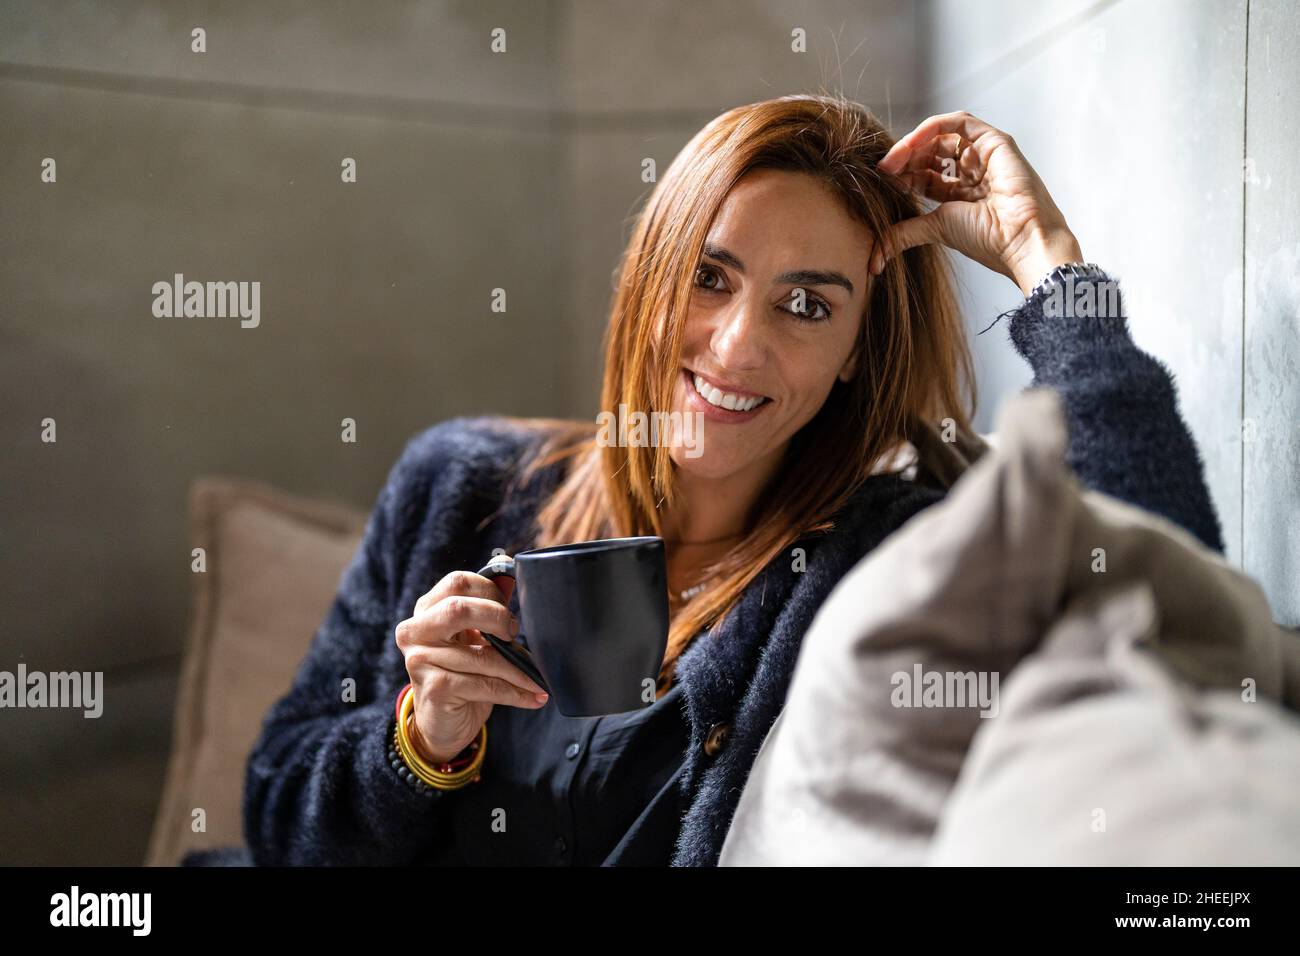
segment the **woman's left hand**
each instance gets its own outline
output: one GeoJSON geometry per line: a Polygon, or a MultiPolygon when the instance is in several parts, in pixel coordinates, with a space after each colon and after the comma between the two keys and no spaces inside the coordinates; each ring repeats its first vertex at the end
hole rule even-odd
{"type": "Polygon", "coordinates": [[[1056,265],[1083,260],[1079,245],[1046,188],[1010,136],[964,111],[929,117],[895,144],[877,166],[917,193],[940,203],[934,210],[896,224],[870,258],[871,273],[880,274],[886,261],[905,249],[938,241],[1014,281],[1025,295],[1056,265]]]}

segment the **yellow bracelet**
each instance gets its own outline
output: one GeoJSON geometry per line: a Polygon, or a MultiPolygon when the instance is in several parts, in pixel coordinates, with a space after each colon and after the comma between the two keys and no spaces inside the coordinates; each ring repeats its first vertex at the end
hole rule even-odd
{"type": "MultiPolygon", "coordinates": [[[[482,757],[477,754],[473,764],[459,771],[452,773],[443,772],[428,764],[414,749],[406,733],[395,730],[394,738],[395,746],[408,769],[416,778],[433,788],[447,790],[458,789],[479,779],[479,769],[482,763],[482,757]]],[[[480,731],[477,747],[479,754],[484,753],[485,732],[480,731]]]]}
{"type": "Polygon", "coordinates": [[[429,786],[445,790],[458,789],[479,779],[479,772],[486,756],[486,723],[480,730],[476,744],[470,745],[477,749],[471,765],[452,773],[440,771],[426,761],[417,753],[410,740],[407,723],[414,710],[414,692],[406,692],[395,734],[396,747],[403,761],[415,776],[429,786]]]}
{"type": "Polygon", "coordinates": [[[416,777],[431,787],[447,790],[460,788],[479,779],[479,773],[485,754],[486,731],[481,730],[475,749],[477,750],[473,763],[469,766],[451,773],[442,771],[431,765],[423,759],[411,744],[405,723],[395,735],[396,744],[403,760],[416,777]]]}

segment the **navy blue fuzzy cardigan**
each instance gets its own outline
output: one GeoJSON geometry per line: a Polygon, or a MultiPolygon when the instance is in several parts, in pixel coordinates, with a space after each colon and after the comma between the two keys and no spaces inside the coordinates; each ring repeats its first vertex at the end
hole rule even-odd
{"type": "MultiPolygon", "coordinates": [[[[556,478],[546,471],[519,494],[502,501],[507,483],[531,452],[535,438],[490,415],[446,420],[412,439],[395,466],[368,522],[362,545],[343,576],[338,593],[287,695],[272,708],[248,762],[244,800],[245,859],[260,864],[417,864],[434,835],[440,806],[393,777],[385,757],[395,695],[408,679],[392,634],[397,623],[410,615],[418,597],[452,569],[476,569],[498,546],[510,551],[528,545],[535,511],[556,478]],[[357,703],[342,702],[341,683],[349,676],[357,681],[357,703]]],[[[820,604],[852,566],[913,514],[942,497],[943,491],[889,475],[870,478],[838,517],[834,530],[796,542],[807,552],[807,572],[792,574],[784,555],[763,570],[725,622],[689,646],[676,667],[693,733],[682,781],[687,805],[675,850],[674,865],[714,865],[756,752],[783,705],[803,636],[820,604]],[[708,757],[702,745],[711,725],[728,723],[732,730],[721,752],[708,757]]],[[[1034,368],[1036,385],[1052,386],[1062,395],[1070,430],[1070,461],[1084,484],[1165,516],[1221,551],[1220,532],[1196,448],[1179,414],[1171,374],[1134,345],[1123,320],[1043,319],[1041,295],[1022,305],[1009,322],[1012,341],[1034,368]]]]}

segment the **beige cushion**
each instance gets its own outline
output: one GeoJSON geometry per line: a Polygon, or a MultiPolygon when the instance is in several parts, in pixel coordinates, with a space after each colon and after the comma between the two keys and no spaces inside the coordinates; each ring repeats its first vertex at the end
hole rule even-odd
{"type": "Polygon", "coordinates": [[[188,851],[242,844],[241,807],[246,759],[271,705],[285,693],[331,603],[344,568],[359,544],[366,515],[338,504],[294,497],[252,482],[209,477],[196,482],[190,492],[190,546],[206,550],[206,573],[194,573],[194,613],[178,691],[169,767],[146,861],[147,865],[176,865],[188,851]],[[193,832],[194,809],[206,811],[206,832],[193,832]]]}
{"type": "MultiPolygon", "coordinates": [[[[1125,817],[1119,802],[1126,794],[1136,815],[1183,800],[1186,776],[1169,775],[1170,789],[1155,790],[1152,775],[1123,777],[1124,763],[1175,744],[1173,700],[1152,686],[1180,688],[1189,693],[1240,691],[1243,679],[1254,680],[1261,698],[1296,701],[1300,680],[1300,645],[1274,624],[1260,587],[1172,524],[1101,495],[1082,492],[1064,464],[1065,426],[1057,398],[1049,392],[1030,392],[1013,400],[999,419],[998,448],[961,476],[946,499],[917,516],[847,574],[815,617],[803,644],[785,707],[759,751],[721,853],[720,864],[921,864],[930,859],[931,843],[977,733],[1002,744],[981,765],[983,778],[1018,787],[1015,802],[970,799],[969,822],[1000,808],[1005,826],[1033,817],[1027,807],[1045,808],[1038,829],[1022,833],[1017,843],[1026,855],[1051,863],[1044,829],[1090,826],[1067,793],[1081,781],[1063,775],[1073,742],[1069,734],[1044,735],[1045,747],[1021,746],[1027,715],[1049,728],[1060,707],[1002,707],[1034,652],[1051,645],[1058,676],[1091,659],[1090,681],[1048,699],[1060,703],[1134,687],[1132,678],[1115,672],[1107,648],[1126,647],[1165,678],[1144,687],[1141,755],[1104,745],[1116,732],[1115,712],[1073,726],[1076,734],[1092,734],[1091,776],[1117,771],[1109,799],[1113,819],[1125,817]],[[946,680],[968,674],[972,700],[941,694],[938,706],[899,706],[916,700],[908,691],[935,674],[946,680]],[[1053,758],[1051,775],[1033,762],[1053,758]],[[1105,572],[1096,571],[1099,548],[1105,553],[1105,572]],[[1076,638],[1050,643],[1061,632],[1076,638]]],[[[949,834],[950,860],[998,862],[992,840],[965,844],[949,834]]],[[[1162,859],[1166,831],[1144,845],[1129,831],[1131,859],[1162,859]]],[[[1280,706],[1253,711],[1284,738],[1293,734],[1280,706]]],[[[1229,792],[1207,794],[1205,824],[1233,805],[1229,792]]],[[[1281,751],[1263,748],[1241,755],[1254,772],[1267,772],[1253,762],[1281,751]]],[[[1271,815],[1257,825],[1281,833],[1287,825],[1271,815]]],[[[1216,861],[1209,842],[1199,852],[1204,863],[1216,861]]],[[[1042,703],[1031,683],[1026,698],[1042,703]]]]}

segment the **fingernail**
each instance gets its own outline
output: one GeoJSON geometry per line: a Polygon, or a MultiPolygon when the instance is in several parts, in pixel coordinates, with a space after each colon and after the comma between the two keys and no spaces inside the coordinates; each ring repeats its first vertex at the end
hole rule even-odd
{"type": "Polygon", "coordinates": [[[549,699],[549,695],[545,693],[538,693],[533,695],[539,704],[543,704],[549,699]]]}
{"type": "Polygon", "coordinates": [[[518,618],[512,615],[510,619],[510,634],[515,637],[519,632],[520,626],[518,618]]]}

